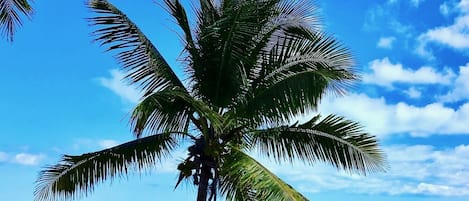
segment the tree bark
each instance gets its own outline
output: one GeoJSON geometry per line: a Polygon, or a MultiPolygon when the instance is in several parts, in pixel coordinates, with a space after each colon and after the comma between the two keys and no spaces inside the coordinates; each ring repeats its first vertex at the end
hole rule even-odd
{"type": "Polygon", "coordinates": [[[202,165],[201,171],[199,184],[198,187],[197,201],[207,201],[208,189],[208,185],[210,178],[211,172],[211,168],[205,165],[202,165]]]}

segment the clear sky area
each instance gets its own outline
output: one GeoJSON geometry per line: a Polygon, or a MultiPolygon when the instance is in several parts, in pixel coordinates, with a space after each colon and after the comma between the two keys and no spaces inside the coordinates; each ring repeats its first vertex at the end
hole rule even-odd
{"type": "MultiPolygon", "coordinates": [[[[322,100],[319,111],[323,115],[334,113],[361,122],[370,133],[377,135],[386,154],[389,167],[387,171],[364,176],[340,172],[323,163],[312,167],[302,164],[280,164],[258,157],[269,168],[311,200],[336,201],[469,201],[469,0],[317,0],[323,29],[336,37],[351,50],[357,62],[355,67],[362,78],[346,96],[328,96],[322,100]]],[[[35,13],[31,21],[26,20],[15,36],[13,44],[0,39],[0,201],[29,201],[33,199],[34,183],[40,170],[47,165],[57,163],[63,154],[81,154],[113,146],[133,139],[128,122],[129,113],[140,97],[138,91],[122,82],[123,74],[112,55],[91,40],[92,29],[85,18],[94,16],[86,7],[84,1],[38,1],[33,2],[35,13]]],[[[152,172],[132,173],[127,177],[100,184],[90,195],[78,200],[85,201],[168,201],[195,200],[196,190],[188,184],[173,190],[177,178],[176,165],[184,155],[184,150],[180,150],[169,159],[162,161],[152,172]]],[[[110,0],[142,29],[180,76],[184,77],[178,57],[182,48],[174,21],[158,3],[163,4],[163,0],[110,0]]],[[[183,1],[186,6],[198,4],[189,0],[183,1]]]]}

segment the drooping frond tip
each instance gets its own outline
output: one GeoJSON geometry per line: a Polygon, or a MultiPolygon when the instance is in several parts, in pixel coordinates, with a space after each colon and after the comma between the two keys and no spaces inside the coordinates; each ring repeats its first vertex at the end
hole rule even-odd
{"type": "Polygon", "coordinates": [[[221,168],[221,191],[227,196],[227,200],[233,201],[250,200],[265,200],[288,201],[306,201],[308,199],[270,171],[257,161],[242,151],[236,148],[232,148],[230,153],[226,158],[224,163],[221,168]]]}
{"type": "Polygon", "coordinates": [[[154,135],[128,142],[111,148],[96,152],[84,154],[79,156],[73,156],[65,155],[59,163],[52,166],[48,166],[40,172],[36,184],[34,195],[36,201],[47,201],[75,199],[92,192],[96,184],[102,183],[103,181],[119,177],[126,176],[130,170],[135,169],[139,171],[146,170],[154,166],[156,162],[168,155],[171,150],[175,147],[176,143],[169,133],[154,135]]]}
{"type": "Polygon", "coordinates": [[[383,171],[387,168],[383,153],[379,148],[379,144],[376,137],[364,132],[359,124],[339,116],[330,115],[319,121],[316,116],[312,120],[300,125],[286,126],[261,130],[252,131],[252,144],[268,157],[272,157],[279,162],[299,160],[309,164],[313,164],[318,161],[328,163],[339,169],[362,174],[366,174],[370,172],[383,171]]]}
{"type": "Polygon", "coordinates": [[[17,28],[22,25],[22,15],[29,18],[33,15],[33,10],[28,1],[29,0],[0,0],[0,25],[1,35],[7,38],[8,41],[12,42],[14,34],[17,28]]]}
{"type": "Polygon", "coordinates": [[[177,87],[184,88],[184,86],[158,50],[151,42],[129,18],[117,8],[105,0],[89,0],[88,7],[98,15],[89,19],[91,25],[99,27],[93,34],[96,41],[102,45],[107,47],[107,50],[116,52],[116,58],[121,65],[123,70],[127,72],[126,79],[135,84],[143,90],[145,96],[150,94],[155,91],[169,87],[177,87]]]}

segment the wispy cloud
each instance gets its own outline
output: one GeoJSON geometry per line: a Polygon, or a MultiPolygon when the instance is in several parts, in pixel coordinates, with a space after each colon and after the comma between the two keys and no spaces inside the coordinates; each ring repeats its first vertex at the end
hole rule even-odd
{"type": "Polygon", "coordinates": [[[142,95],[134,86],[129,85],[124,82],[124,78],[125,74],[119,70],[113,68],[110,72],[110,77],[102,77],[98,78],[99,81],[101,85],[111,90],[112,91],[124,100],[129,102],[132,103],[138,103],[139,100],[142,95]]]}
{"type": "Polygon", "coordinates": [[[5,152],[1,152],[0,150],[0,163],[8,163],[24,165],[32,166],[37,165],[45,158],[45,155],[43,154],[20,153],[13,154],[9,154],[5,152]]]}
{"type": "Polygon", "coordinates": [[[104,149],[113,147],[119,144],[119,142],[115,140],[111,140],[107,139],[105,140],[100,140],[98,143],[101,148],[105,148],[104,149]]]}
{"type": "Polygon", "coordinates": [[[404,93],[408,95],[410,98],[417,99],[421,97],[422,95],[421,91],[420,91],[415,87],[410,87],[409,89],[404,91],[404,93]]]}
{"type": "Polygon", "coordinates": [[[410,0],[411,4],[416,7],[420,7],[418,6],[423,2],[425,1],[423,0],[410,0]]]}
{"type": "Polygon", "coordinates": [[[451,7],[450,2],[446,1],[444,2],[439,6],[439,10],[442,15],[444,16],[448,16],[452,11],[452,5],[451,7]]]}
{"type": "MultiPolygon", "coordinates": [[[[80,139],[75,139],[71,147],[73,152],[81,153],[82,152],[91,152],[109,148],[119,145],[121,142],[120,140],[108,139],[98,139],[82,138],[78,138],[80,139]]],[[[127,139],[123,140],[121,141],[126,141],[127,139]]],[[[131,140],[133,139],[128,139],[131,140]]]]}
{"type": "Polygon", "coordinates": [[[45,157],[45,155],[41,154],[40,154],[21,153],[17,154],[16,154],[14,158],[14,162],[19,164],[26,165],[36,165],[40,163],[45,157]]]}
{"type": "Polygon", "coordinates": [[[377,48],[378,47],[386,49],[392,49],[393,45],[393,42],[397,39],[394,37],[381,37],[378,42],[377,44],[377,48]]]}

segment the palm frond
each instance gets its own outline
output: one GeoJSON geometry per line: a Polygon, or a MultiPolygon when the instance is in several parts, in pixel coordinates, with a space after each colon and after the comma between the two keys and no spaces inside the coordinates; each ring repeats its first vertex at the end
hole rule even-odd
{"type": "Polygon", "coordinates": [[[13,37],[15,32],[18,27],[22,25],[21,14],[29,18],[30,18],[33,12],[32,8],[28,2],[28,0],[0,0],[0,27],[2,36],[6,37],[9,42],[13,41],[13,37]]]}
{"type": "Polygon", "coordinates": [[[121,64],[123,68],[128,73],[125,78],[129,79],[131,83],[137,83],[143,90],[146,96],[154,91],[169,87],[177,87],[184,88],[183,84],[157,49],[151,42],[129,18],[118,9],[106,0],[90,0],[89,6],[98,16],[89,19],[92,25],[102,27],[92,33],[96,36],[95,40],[108,47],[108,51],[112,50],[117,52],[116,57],[121,64]]]}
{"type": "Polygon", "coordinates": [[[262,69],[256,69],[256,62],[262,59],[262,51],[269,51],[272,45],[278,38],[283,36],[292,29],[312,29],[317,30],[319,22],[318,21],[317,11],[315,5],[309,1],[305,0],[297,0],[293,1],[285,0],[277,3],[275,11],[276,14],[271,16],[269,20],[263,25],[261,29],[250,43],[252,47],[247,55],[250,58],[245,61],[255,62],[245,66],[249,68],[245,70],[249,75],[249,79],[254,79],[259,76],[259,74],[262,69]]]}
{"type": "Polygon", "coordinates": [[[220,173],[221,179],[221,192],[227,196],[227,200],[235,201],[246,200],[252,200],[261,201],[265,200],[288,201],[296,201],[307,200],[303,195],[295,190],[289,185],[282,180],[257,161],[237,148],[232,148],[230,153],[226,157],[222,165],[220,173]]]}
{"type": "Polygon", "coordinates": [[[186,50],[192,55],[196,55],[197,53],[196,45],[192,36],[192,32],[186,12],[179,0],[164,0],[171,14],[176,20],[179,26],[182,30],[184,33],[184,37],[186,44],[186,50]]]}
{"type": "Polygon", "coordinates": [[[192,112],[190,106],[183,100],[173,97],[175,96],[168,95],[167,89],[154,93],[144,98],[133,110],[130,121],[133,131],[136,137],[140,137],[144,132],[149,133],[154,133],[163,132],[167,130],[187,131],[189,122],[189,119],[192,112]]]}
{"type": "Polygon", "coordinates": [[[131,123],[134,133],[137,137],[141,136],[145,128],[149,133],[162,132],[167,130],[186,131],[188,127],[189,121],[194,113],[196,113],[211,121],[212,126],[221,125],[221,117],[216,112],[211,110],[210,106],[201,101],[199,101],[190,96],[187,92],[182,89],[175,88],[173,89],[167,89],[156,92],[148,96],[137,105],[132,114],[131,119],[131,123]]]}
{"type": "Polygon", "coordinates": [[[74,156],[64,155],[59,164],[48,166],[45,170],[41,171],[37,180],[34,195],[36,201],[57,200],[61,200],[74,199],[92,192],[96,184],[103,182],[104,180],[126,175],[133,167],[139,170],[144,170],[153,167],[157,161],[168,155],[171,150],[177,145],[170,133],[149,136],[125,143],[111,148],[96,152],[84,154],[79,156],[74,156]]]}
{"type": "Polygon", "coordinates": [[[364,132],[358,123],[348,120],[340,116],[330,115],[318,122],[319,116],[314,117],[309,121],[301,125],[285,126],[261,130],[256,130],[251,133],[251,146],[256,147],[263,153],[270,157],[274,158],[279,162],[285,161],[292,162],[297,159],[310,164],[320,161],[328,163],[340,169],[366,174],[367,172],[380,171],[384,170],[385,164],[383,153],[380,149],[376,137],[364,132]]]}
{"type": "Polygon", "coordinates": [[[302,28],[293,28],[291,27],[285,30],[288,34],[277,39],[276,43],[262,58],[260,62],[257,77],[253,79],[251,87],[243,98],[239,102],[236,109],[248,118],[254,117],[263,122],[281,124],[290,121],[291,118],[299,114],[304,114],[312,109],[316,109],[323,95],[329,91],[341,94],[345,92],[352,82],[357,79],[350,67],[354,64],[350,54],[347,49],[343,48],[336,40],[321,33],[315,33],[302,28]]]}

